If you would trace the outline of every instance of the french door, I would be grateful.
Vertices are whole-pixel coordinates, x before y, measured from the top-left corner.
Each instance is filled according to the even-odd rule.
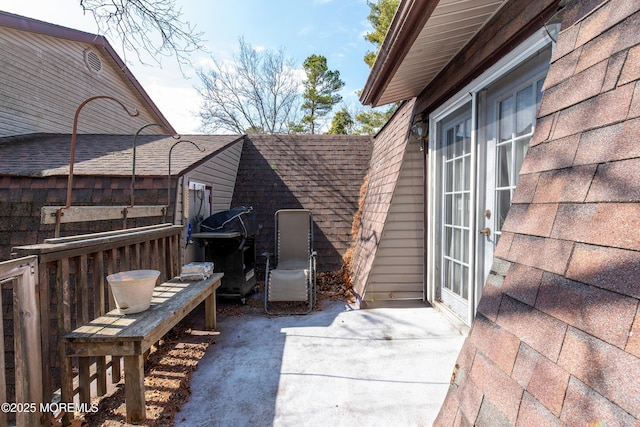
[[[536,112],[541,100],[541,91],[550,58],[550,48],[546,48],[514,69],[477,90],[435,121],[435,144],[431,146],[431,214],[434,220],[430,225],[431,273],[434,300],[439,302],[467,323],[471,323],[493,260],[494,251],[502,233],[502,228],[516,188],[519,173],[535,127]]]

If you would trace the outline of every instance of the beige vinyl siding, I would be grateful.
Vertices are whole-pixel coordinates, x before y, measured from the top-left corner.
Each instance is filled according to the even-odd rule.
[[[423,299],[424,255],[423,230],[423,155],[417,148],[417,144],[409,144],[406,149],[397,184],[391,203],[374,264],[370,274],[364,299],[369,301],[399,299]]]
[[[240,141],[221,152],[208,162],[189,173],[189,178],[193,181],[204,183],[212,187],[212,213],[223,211],[230,208],[243,144],[244,142]]]
[[[94,46],[86,44],[4,27],[0,27],[0,137],[36,132],[59,133],[72,133],[75,110],[83,101],[92,96],[105,95],[114,97],[131,109],[137,109],[141,115],[132,119],[117,103],[110,100],[95,100],[83,108],[78,120],[78,133],[134,134],[144,124],[159,120],[145,105],[110,57]],[[96,73],[88,69],[84,60],[85,49],[91,49],[101,58],[102,70]],[[148,133],[158,133],[158,129],[150,128]]]
[[[211,189],[212,199],[211,214],[229,209],[234,188],[243,144],[242,140],[228,147],[203,164],[184,175],[180,178],[177,198],[175,223],[185,225],[182,241],[186,243],[189,223],[195,221],[194,217],[198,213],[185,211],[184,207],[188,196],[188,182],[195,182],[204,184]],[[188,245],[183,253],[183,264],[195,261],[202,261],[204,256],[203,250],[196,245]],[[204,218],[209,217],[210,212],[201,212]]]

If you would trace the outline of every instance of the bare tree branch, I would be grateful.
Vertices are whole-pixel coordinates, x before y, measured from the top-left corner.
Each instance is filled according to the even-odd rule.
[[[204,50],[202,32],[196,32],[195,28],[186,21],[182,21],[182,10],[176,8],[174,0],[80,0],[80,4],[85,13],[90,13],[94,18],[102,35],[119,38],[124,52],[134,52],[141,63],[146,64],[141,52],[146,51],[156,63],[161,64],[161,57],[174,56],[180,66],[190,63],[189,54],[199,50]]]
[[[260,133],[281,133],[288,132],[289,123],[293,122],[297,113],[301,81],[295,74],[292,61],[286,57],[283,50],[273,51],[257,51],[241,38],[239,42],[240,50],[231,63],[223,63],[213,60],[213,69],[207,72],[201,69],[198,72],[202,85],[198,90],[203,102],[200,109],[201,127],[204,131],[217,131],[221,130],[241,134],[249,132]]]

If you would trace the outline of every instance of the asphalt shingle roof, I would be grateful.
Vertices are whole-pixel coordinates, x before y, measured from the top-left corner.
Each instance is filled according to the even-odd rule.
[[[170,135],[138,135],[136,142],[136,176],[158,176],[168,174],[170,148],[180,140],[171,153],[171,175],[177,175],[207,159],[242,137],[238,135],[184,135],[179,139],[175,139]],[[48,177],[49,176],[68,175],[69,169],[71,142],[71,135],[40,134],[4,138],[0,138],[0,175]],[[133,162],[133,135],[83,135],[77,135],[74,162],[74,175],[117,176],[131,175]],[[199,150],[187,141],[193,142],[204,151]]]

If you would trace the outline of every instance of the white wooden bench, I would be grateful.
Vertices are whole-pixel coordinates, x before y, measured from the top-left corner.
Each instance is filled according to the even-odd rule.
[[[145,421],[144,372],[144,354],[153,344],[157,342],[181,320],[203,301],[205,301],[205,328],[216,329],[216,290],[221,284],[223,273],[216,273],[203,281],[183,282],[178,279],[171,280],[155,287],[150,309],[140,313],[124,315],[114,310],[63,336],[66,357],[124,356],[126,416],[127,423],[141,423]],[[63,378],[63,390],[70,390],[73,378]]]

